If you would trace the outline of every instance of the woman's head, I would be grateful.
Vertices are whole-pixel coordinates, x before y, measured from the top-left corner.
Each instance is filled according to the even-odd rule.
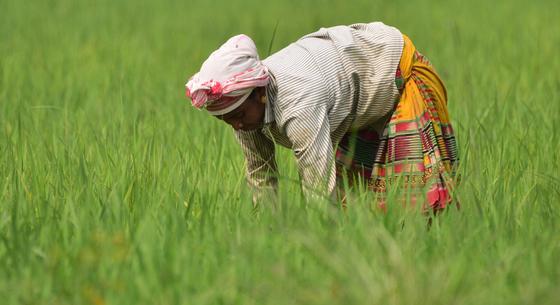
[[[266,86],[269,80],[268,70],[259,59],[256,47],[253,41],[247,35],[238,35],[231,38],[209,56],[202,66],[199,72],[192,76],[186,85],[186,94],[192,101],[193,106],[197,108],[204,108],[211,114],[217,116],[228,114],[249,101],[249,97],[254,88]]]
[[[241,104],[233,110],[222,115],[215,115],[215,117],[223,121],[231,126],[236,130],[241,130],[248,131],[262,128],[264,120],[266,97],[265,87],[258,87],[253,89],[249,95]]]

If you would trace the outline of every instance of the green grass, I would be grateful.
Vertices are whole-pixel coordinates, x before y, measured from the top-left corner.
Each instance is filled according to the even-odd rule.
[[[29,1],[3,0],[0,4],[0,291],[1,304],[544,304],[560,303],[560,194],[559,84],[560,6],[558,1],[357,1],[125,1]],[[322,202],[301,202],[296,170],[289,151],[280,149],[281,187],[279,208],[253,212],[244,182],[242,154],[227,126],[192,108],[184,97],[184,84],[210,52],[231,35],[243,32],[253,37],[264,56],[277,20],[279,24],[273,51],[318,27],[380,20],[400,28],[434,64],[449,88],[450,110],[460,146],[462,183],[458,192],[462,206],[461,212],[454,209],[437,218],[430,232],[426,230],[426,219],[417,212],[391,207],[386,215],[375,209],[368,194],[360,194],[344,213]]]

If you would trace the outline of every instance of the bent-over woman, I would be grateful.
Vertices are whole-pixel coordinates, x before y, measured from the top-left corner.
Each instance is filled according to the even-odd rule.
[[[277,164],[275,160],[275,144],[290,148],[295,156],[304,192],[307,197],[322,194],[336,195],[345,180],[352,185],[359,181],[365,183],[368,189],[376,193],[379,205],[386,206],[388,192],[398,194],[398,201],[420,203],[426,208],[441,210],[451,203],[456,169],[458,163],[457,146],[447,110],[447,96],[445,86],[426,57],[417,51],[411,40],[397,29],[379,22],[324,28],[304,36],[261,62],[254,42],[246,35],[233,36],[209,56],[200,69],[186,84],[186,93],[195,108],[204,108],[210,114],[232,126],[246,159],[248,183],[258,194],[264,190],[275,190],[277,186]]]

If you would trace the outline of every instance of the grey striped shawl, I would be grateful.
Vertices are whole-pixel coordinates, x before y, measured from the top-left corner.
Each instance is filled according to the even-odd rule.
[[[326,28],[307,35],[262,61],[269,68],[272,78],[266,89],[268,100],[265,117],[265,125],[262,130],[248,131],[236,131],[236,136],[243,150],[247,163],[247,178],[250,185],[258,189],[277,187],[276,175],[277,167],[274,156],[274,147],[276,143],[292,149],[296,157],[300,176],[307,197],[318,190],[333,194],[336,183],[334,164],[334,149],[344,134],[351,130],[371,126],[381,131],[398,97],[398,91],[395,84],[395,74],[403,48],[403,38],[399,30],[379,22]]]

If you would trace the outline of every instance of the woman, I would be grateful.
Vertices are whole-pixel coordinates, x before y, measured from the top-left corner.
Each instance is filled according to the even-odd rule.
[[[276,143],[292,149],[296,158],[304,192],[308,197],[324,192],[333,195],[348,177],[351,185],[354,181],[366,182],[368,188],[377,194],[379,205],[384,206],[388,193],[396,192],[401,200],[417,202],[436,211],[444,208],[450,203],[457,162],[457,148],[447,110],[447,97],[445,87],[428,60],[416,50],[410,39],[394,28],[379,22],[324,28],[305,36],[260,62],[254,42],[244,34],[233,37],[210,55],[201,68],[186,84],[186,93],[196,108],[205,108],[212,115],[231,125],[242,148],[247,162],[247,176],[249,184],[259,192],[268,189],[275,189],[277,184],[274,151]]]

